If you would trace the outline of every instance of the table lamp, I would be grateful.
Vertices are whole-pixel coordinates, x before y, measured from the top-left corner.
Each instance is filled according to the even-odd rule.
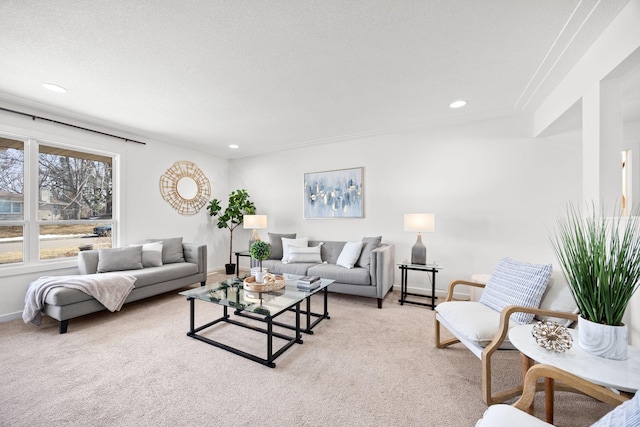
[[[249,242],[249,249],[255,241],[261,240],[258,233],[257,229],[263,229],[267,228],[267,215],[243,215],[243,229],[253,229],[253,233],[252,237]]]
[[[426,265],[426,248],[422,241],[421,232],[435,232],[435,215],[430,213],[418,213],[416,214],[404,214],[404,231],[418,232],[417,240],[412,248],[411,255],[411,264]]]

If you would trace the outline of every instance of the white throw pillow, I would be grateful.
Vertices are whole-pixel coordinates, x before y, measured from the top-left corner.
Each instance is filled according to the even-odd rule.
[[[363,242],[347,242],[346,243],[341,252],[336,263],[338,265],[349,269],[353,268],[356,262],[359,258],[363,246]]]
[[[292,239],[286,238],[282,238],[283,257],[282,260],[283,263],[289,263],[289,247],[293,246],[294,247],[308,247],[308,237],[303,238]]]
[[[144,268],[149,267],[162,266],[162,254],[163,244],[160,242],[156,242],[152,243],[146,243],[142,245],[142,262]]]
[[[321,247],[324,243],[322,242],[316,246],[310,247],[297,247],[293,246],[289,247],[289,263],[322,263],[321,254]]]

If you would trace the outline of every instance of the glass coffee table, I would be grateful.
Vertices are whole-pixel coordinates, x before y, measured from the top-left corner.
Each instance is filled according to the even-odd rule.
[[[321,279],[319,287],[310,291],[297,290],[297,281],[301,276],[284,274],[286,281],[284,288],[269,292],[251,292],[243,288],[243,278],[234,278],[181,292],[178,294],[185,296],[190,303],[190,329],[186,335],[272,368],[276,367],[274,360],[294,344],[303,344],[302,333],[313,334],[312,330],[322,319],[330,319],[328,311],[328,287],[334,280]],[[200,332],[222,322],[238,326],[265,334],[267,338],[267,357],[263,358],[204,336]],[[223,316],[201,326],[195,327],[195,300],[223,306]],[[324,296],[322,313],[311,312],[311,297],[320,293]],[[290,312],[294,313],[294,324],[274,320],[283,314]],[[274,352],[273,345],[273,337],[285,340],[285,344]],[[266,328],[254,325],[248,322],[241,322],[231,317],[231,314],[247,319],[251,322],[255,321],[258,325],[266,324]],[[274,331],[273,326],[293,330],[293,336]],[[304,326],[301,325],[301,316],[304,316]],[[301,308],[302,302],[306,302],[305,307]],[[230,307],[234,311],[229,313]]]

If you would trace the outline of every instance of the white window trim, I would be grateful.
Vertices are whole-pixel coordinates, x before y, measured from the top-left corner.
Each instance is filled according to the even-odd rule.
[[[63,258],[39,260],[39,227],[43,222],[38,220],[36,210],[31,210],[32,205],[38,207],[38,161],[39,145],[44,145],[104,156],[112,158],[112,220],[102,222],[111,222],[113,226],[112,237],[112,247],[119,247],[119,234],[118,230],[120,206],[119,200],[120,188],[120,155],[112,152],[92,149],[77,145],[62,143],[44,138],[32,138],[22,135],[0,132],[3,137],[24,141],[24,177],[25,177],[23,210],[24,214],[23,220],[15,221],[2,221],[1,225],[23,225],[23,262],[0,265],[0,277],[4,277],[48,271],[65,270],[72,268],[77,268],[77,258]]]

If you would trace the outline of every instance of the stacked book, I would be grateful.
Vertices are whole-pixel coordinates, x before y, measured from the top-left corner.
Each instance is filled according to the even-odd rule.
[[[297,283],[297,287],[299,290],[308,291],[318,288],[320,285],[320,278],[317,276],[305,276],[298,279]]]

